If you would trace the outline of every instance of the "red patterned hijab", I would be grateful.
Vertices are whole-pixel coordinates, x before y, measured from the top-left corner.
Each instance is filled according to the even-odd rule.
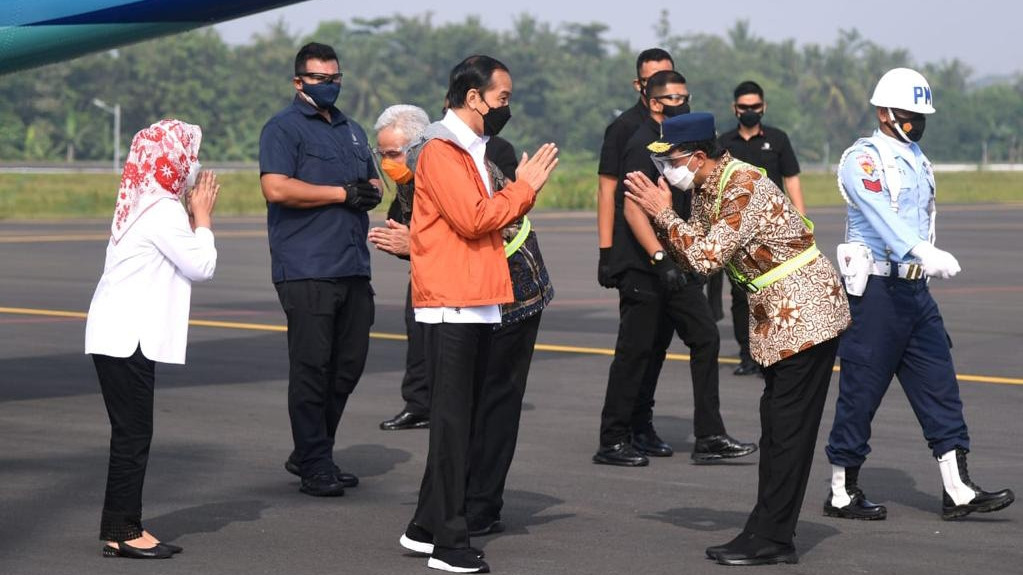
[[[178,199],[179,194],[185,190],[185,183],[191,171],[197,167],[197,157],[202,135],[198,126],[167,118],[142,130],[135,135],[123,171],[111,226],[112,240],[117,244],[143,213],[157,201],[164,198]]]

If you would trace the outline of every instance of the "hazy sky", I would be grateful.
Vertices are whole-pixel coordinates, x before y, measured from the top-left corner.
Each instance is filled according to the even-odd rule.
[[[857,29],[863,37],[888,49],[906,48],[918,64],[959,58],[975,70],[974,79],[991,74],[1009,74],[1023,71],[1023,57],[1016,47],[1023,18],[1023,3],[1019,0],[982,0],[948,2],[892,0],[858,0],[839,2],[831,0],[790,0],[675,2],[656,0],[642,2],[525,0],[476,2],[391,0],[376,2],[337,0],[311,0],[216,26],[228,42],[240,43],[282,17],[294,32],[311,33],[320,20],[350,20],[355,17],[370,18],[401,13],[411,16],[432,12],[435,24],[464,20],[468,14],[478,15],[487,28],[506,30],[513,18],[526,12],[550,24],[602,22],[610,26],[605,38],[628,40],[635,50],[653,46],[653,28],[662,9],[668,9],[673,33],[701,32],[721,35],[740,19],[748,19],[754,35],[774,41],[793,38],[799,43],[833,44],[840,29]],[[585,4],[585,12],[573,8]]]

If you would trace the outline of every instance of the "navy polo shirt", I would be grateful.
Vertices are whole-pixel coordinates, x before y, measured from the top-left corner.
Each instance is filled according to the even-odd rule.
[[[263,128],[260,138],[260,174],[281,174],[311,184],[337,186],[378,177],[372,159],[366,133],[360,125],[348,118],[335,107],[331,107],[332,122],[327,122],[312,106],[297,94],[293,103],[269,120]],[[366,242],[369,224],[366,212],[352,210],[340,203],[314,208],[293,208],[267,202],[267,220],[273,282],[304,279],[320,279],[359,276],[370,277],[369,251]]]

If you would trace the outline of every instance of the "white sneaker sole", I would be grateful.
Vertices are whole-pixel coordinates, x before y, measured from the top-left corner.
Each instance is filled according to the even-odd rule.
[[[441,560],[431,557],[428,561],[427,565],[429,568],[456,573],[468,573],[489,572],[489,569],[485,569],[472,567],[467,568],[452,566]]]
[[[403,533],[399,540],[400,545],[406,549],[413,552],[428,555],[432,554],[435,546],[431,543],[427,543],[413,540]]]

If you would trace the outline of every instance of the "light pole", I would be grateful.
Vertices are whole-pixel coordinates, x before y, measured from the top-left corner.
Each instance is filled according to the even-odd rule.
[[[120,169],[120,142],[121,120],[121,108],[119,104],[109,105],[99,98],[95,98],[92,103],[96,106],[113,115],[114,116],[113,135],[113,170],[116,174]]]

